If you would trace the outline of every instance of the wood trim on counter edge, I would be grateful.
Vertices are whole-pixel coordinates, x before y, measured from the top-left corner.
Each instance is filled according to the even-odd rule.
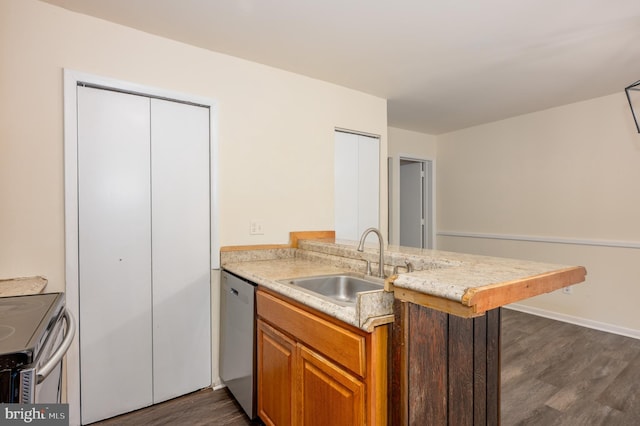
[[[470,318],[484,315],[488,311],[509,304],[542,294],[551,292],[584,281],[586,277],[586,269],[580,265],[537,275],[533,277],[468,289],[460,301],[457,301],[422,293],[409,289],[394,287],[393,282],[395,276],[388,278],[385,283],[385,291],[393,292],[396,299],[413,303],[465,318]]]
[[[290,232],[289,244],[275,244],[253,245],[249,245],[227,246],[221,247],[220,252],[226,252],[256,250],[283,249],[290,248],[298,248],[298,240],[311,239],[335,240],[335,231],[298,231],[294,232]]]
[[[423,293],[408,289],[396,287],[391,284],[384,290],[394,292],[395,299],[405,302],[409,302],[436,310],[442,312],[465,318],[471,318],[484,315],[484,312],[476,312],[473,306],[466,306],[457,301]]]
[[[462,304],[473,308],[475,312],[482,313],[497,307],[516,302],[545,293],[548,293],[584,281],[586,277],[586,269],[581,266],[577,266],[545,273],[524,279],[516,280],[509,282],[495,284],[482,287],[471,288],[466,291],[461,300]]]
[[[298,241],[306,239],[316,240],[320,239],[327,240],[331,240],[335,241],[335,231],[306,231],[290,232],[290,245],[293,249],[298,247]]]

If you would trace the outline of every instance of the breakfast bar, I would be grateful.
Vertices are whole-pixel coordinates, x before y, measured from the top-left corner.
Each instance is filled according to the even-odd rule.
[[[298,306],[306,307],[366,332],[373,332],[379,327],[389,327],[389,359],[383,359],[388,377],[376,389],[386,389],[387,415],[376,417],[370,406],[367,424],[495,425],[500,423],[500,310],[502,306],[585,281],[585,267],[553,264],[459,253],[394,246],[385,246],[383,259],[386,278],[378,291],[361,291],[351,303],[339,303],[330,297],[296,288],[289,279],[308,276],[353,273],[363,274],[367,265],[377,268],[380,251],[378,247],[367,245],[363,251],[357,251],[357,242],[316,239],[303,240],[292,237],[293,244],[289,247],[264,247],[258,250],[222,249],[222,264],[224,268],[255,283],[273,295],[280,295]]]
[[[448,296],[438,296],[420,291],[426,283],[414,277],[398,278],[387,283],[387,289],[395,293],[392,345],[390,406],[395,408],[389,412],[391,424],[494,425],[500,425],[500,396],[501,306],[583,281],[587,272],[581,267],[560,267],[550,270],[525,277],[506,279],[469,287],[463,291],[452,284]],[[481,283],[488,277],[477,271],[478,275],[470,274],[465,280]],[[497,276],[514,273],[516,267],[510,271],[496,271]],[[527,264],[536,270],[536,264]],[[512,266],[514,261],[504,260]],[[479,268],[487,269],[485,264]]]

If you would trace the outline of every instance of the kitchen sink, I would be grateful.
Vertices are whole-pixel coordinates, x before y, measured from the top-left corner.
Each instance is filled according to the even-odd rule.
[[[305,290],[321,295],[341,304],[351,305],[356,303],[357,293],[366,291],[381,290],[384,288],[384,282],[373,277],[365,277],[347,274],[337,274],[333,275],[328,275],[304,277],[284,280],[280,281],[288,284],[293,285]]]

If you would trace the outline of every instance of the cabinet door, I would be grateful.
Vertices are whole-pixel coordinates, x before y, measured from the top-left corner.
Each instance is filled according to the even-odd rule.
[[[365,424],[365,386],[363,382],[311,350],[298,344],[299,368],[298,376],[300,393],[300,424],[324,426],[329,425],[336,426],[341,425],[348,426],[361,425]]]
[[[267,425],[274,425],[279,426],[296,424],[294,411],[295,403],[295,390],[296,343],[261,320],[258,320],[257,340],[258,374],[257,383],[258,391],[258,414],[263,422]]]
[[[79,247],[80,317],[79,336],[81,359],[80,379],[82,396],[81,409],[83,422],[88,423],[143,407],[152,404],[151,269],[150,162],[149,99],[139,96],[78,86],[78,223]]]
[[[153,339],[153,376],[154,404],[209,386],[211,381],[210,259],[209,158],[209,108],[151,98],[151,211],[152,227]]]

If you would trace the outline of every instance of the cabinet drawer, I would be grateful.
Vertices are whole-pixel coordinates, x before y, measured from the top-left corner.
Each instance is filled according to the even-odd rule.
[[[259,290],[257,294],[257,312],[260,317],[293,336],[299,341],[313,348],[320,353],[343,366],[359,376],[364,377],[366,373],[365,346],[365,338],[317,316],[307,311],[292,305],[272,295]]]

